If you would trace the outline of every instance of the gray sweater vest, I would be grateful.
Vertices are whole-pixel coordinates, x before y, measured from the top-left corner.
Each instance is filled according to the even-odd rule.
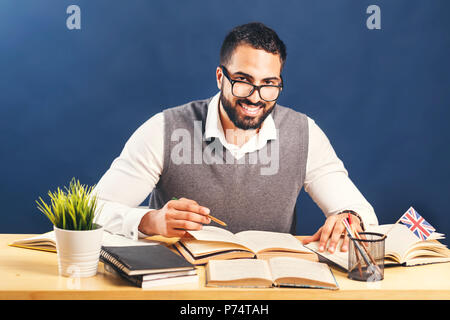
[[[277,130],[277,139],[268,141],[262,149],[246,154],[242,159],[236,160],[217,138],[206,140],[204,136],[206,119],[210,99],[194,101],[184,105],[164,110],[165,131],[164,144],[164,161],[161,176],[150,197],[150,207],[159,209],[174,197],[192,199],[211,210],[211,214],[227,223],[227,229],[234,233],[246,230],[260,230],[295,233],[295,205],[304,182],[308,149],[308,124],[306,115],[276,104],[272,114]]]

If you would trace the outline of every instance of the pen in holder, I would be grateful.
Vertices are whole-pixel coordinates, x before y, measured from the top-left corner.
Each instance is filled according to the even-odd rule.
[[[366,281],[381,281],[384,277],[384,266],[385,244],[385,240],[386,236],[382,234],[369,232],[358,233],[356,232],[352,232],[351,228],[347,221],[344,218],[343,222],[350,239],[348,255],[348,278],[355,280]]]

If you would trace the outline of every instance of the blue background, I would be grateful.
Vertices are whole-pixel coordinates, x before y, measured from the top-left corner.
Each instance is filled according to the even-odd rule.
[[[121,1],[1,0],[0,5],[0,96],[1,182],[0,199],[2,203],[0,233],[41,233],[51,229],[50,222],[36,209],[35,200],[60,186],[65,186],[74,175],[86,184],[95,184],[118,155],[129,136],[148,118],[165,108],[212,96],[217,92],[215,74],[220,46],[227,32],[234,26],[252,21],[260,21],[275,29],[287,46],[288,56],[284,72],[285,88],[278,103],[305,113],[314,119],[327,135],[349,172],[350,177],[373,206],[381,223],[392,223],[412,205],[440,232],[449,234],[450,182],[449,122],[450,86],[450,2],[433,0],[358,1]],[[322,225],[325,217],[305,192],[301,192],[298,210],[298,234],[311,234]],[[381,7],[381,30],[368,30],[366,8],[373,3]],[[81,30],[68,30],[66,9],[72,3],[81,7]]]

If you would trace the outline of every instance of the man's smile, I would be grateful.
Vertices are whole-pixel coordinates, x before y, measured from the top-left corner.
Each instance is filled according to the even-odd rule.
[[[258,106],[243,104],[245,103],[238,102],[239,105],[244,114],[248,116],[254,117],[261,113],[262,108],[263,110],[262,106]]]

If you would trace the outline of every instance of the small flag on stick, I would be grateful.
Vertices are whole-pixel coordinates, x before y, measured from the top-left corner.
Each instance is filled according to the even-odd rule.
[[[427,239],[436,229],[430,224],[411,206],[400,218],[398,222],[403,224],[407,226],[417,237],[423,241]]]

